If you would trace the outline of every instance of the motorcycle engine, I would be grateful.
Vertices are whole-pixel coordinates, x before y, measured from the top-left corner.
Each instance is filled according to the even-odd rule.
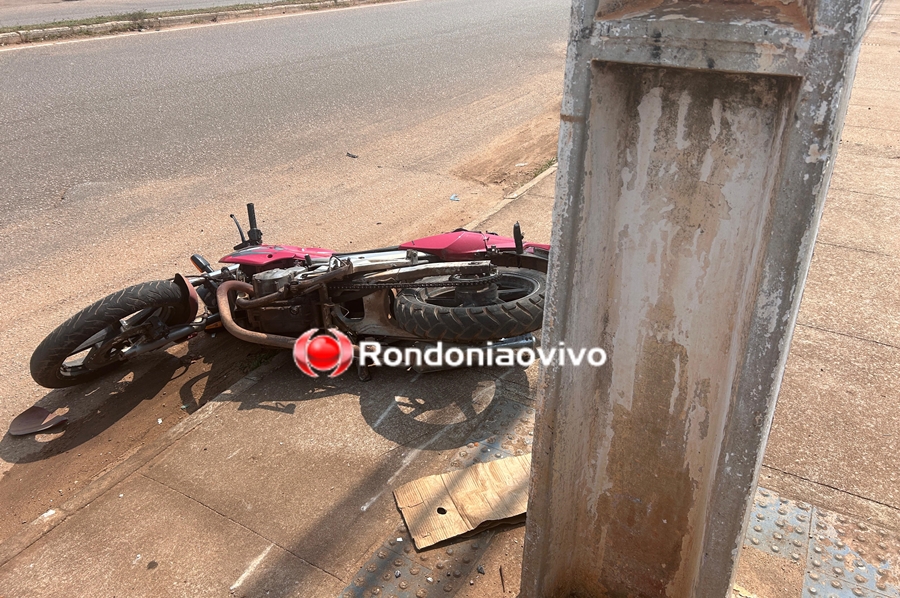
[[[289,284],[292,279],[308,271],[308,268],[304,266],[295,267],[283,269],[279,268],[268,270],[255,274],[252,279],[255,296],[260,297],[279,291],[283,286]]]
[[[280,300],[267,306],[249,309],[247,315],[253,328],[269,333],[290,336],[298,336],[309,329],[319,327],[320,317],[315,295],[304,296]],[[304,265],[291,268],[267,270],[254,275],[252,280],[255,296],[260,297],[274,293],[308,270]]]

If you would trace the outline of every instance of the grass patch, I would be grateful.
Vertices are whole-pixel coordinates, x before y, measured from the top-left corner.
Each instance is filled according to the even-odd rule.
[[[540,165],[537,169],[534,170],[532,174],[532,178],[536,177],[547,170],[553,166],[557,164],[557,158],[553,157]]]
[[[258,368],[270,362],[278,353],[278,351],[266,349],[249,354],[239,366],[240,371],[245,375]]]
[[[133,23],[128,28],[139,29],[147,26],[146,21],[162,17],[179,16],[220,12],[246,10],[290,5],[315,3],[319,0],[276,0],[272,2],[236,4],[199,9],[186,9],[157,12],[148,12],[143,10],[129,13],[105,15],[82,19],[56,21],[39,24],[0,27],[0,33],[5,33],[62,27],[73,27],[85,25],[94,25],[117,21],[125,21]]]

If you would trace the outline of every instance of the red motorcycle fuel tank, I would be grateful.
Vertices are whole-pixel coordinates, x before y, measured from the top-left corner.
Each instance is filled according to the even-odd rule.
[[[308,254],[313,259],[329,259],[335,252],[331,250],[320,248],[306,248],[284,245],[260,245],[247,247],[224,256],[219,261],[223,263],[232,263],[249,266],[262,267],[284,260],[304,260]]]

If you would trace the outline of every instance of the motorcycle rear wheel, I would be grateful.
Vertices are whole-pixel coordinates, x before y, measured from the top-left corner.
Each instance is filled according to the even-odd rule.
[[[32,377],[38,384],[47,388],[65,388],[93,380],[123,362],[118,355],[123,349],[146,340],[148,324],[156,322],[163,325],[183,320],[187,315],[181,288],[170,280],[143,283],[129,287],[102,299],[71,317],[43,340],[31,356],[30,367]]]
[[[409,332],[426,339],[453,342],[475,342],[514,337],[538,330],[542,324],[546,278],[540,271],[521,268],[499,268],[500,277],[496,283],[496,301],[488,305],[466,305],[452,287],[405,289],[397,294],[394,313],[398,325]]]

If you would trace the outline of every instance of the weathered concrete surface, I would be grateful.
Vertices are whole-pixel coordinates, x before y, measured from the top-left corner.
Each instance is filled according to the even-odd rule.
[[[745,295],[753,293],[759,250],[774,181],[769,162],[776,159],[787,116],[785,97],[791,93],[790,81],[708,73],[607,65],[594,72],[595,93],[591,108],[590,159],[584,187],[607,197],[587,205],[579,229],[602,232],[605,245],[593,259],[577,261],[572,286],[593,297],[593,303],[573,304],[564,342],[572,346],[603,346],[609,353],[611,366],[586,375],[574,367],[559,372],[566,399],[555,405],[557,425],[578,438],[579,450],[563,454],[570,440],[556,437],[557,468],[576,467],[579,462],[594,462],[588,470],[575,474],[582,484],[567,500],[591,506],[569,523],[588,537],[593,526],[602,525],[603,540],[582,543],[567,534],[554,537],[550,551],[561,554],[566,543],[578,542],[579,550],[570,552],[566,569],[576,591],[586,596],[603,595],[589,578],[629,580],[636,595],[661,595],[679,572],[683,538],[690,538],[692,529],[702,529],[704,509],[692,507],[707,501],[700,489],[708,486],[719,444],[710,441],[723,429],[737,369],[728,357],[738,351],[749,322]],[[667,538],[663,544],[651,547],[635,537]],[[643,563],[653,560],[655,569],[645,570]],[[567,519],[564,509],[550,516]],[[621,128],[612,123],[636,123]],[[720,85],[729,93],[716,93]]]
[[[64,522],[39,543],[18,555],[0,571],[0,587],[5,595],[22,597],[89,596],[198,596],[227,595],[230,586],[256,585],[280,596],[305,596],[338,593],[342,585],[340,581],[287,552],[268,539],[226,518],[188,496],[164,486],[140,474],[136,474],[86,508],[78,517]]]
[[[378,384],[365,384],[348,375],[334,381],[312,381],[291,367],[246,394],[234,418],[225,413],[146,467],[145,475],[191,497],[236,522],[263,535],[318,568],[344,580],[356,572],[358,561],[367,555],[374,536],[386,535],[397,516],[388,480],[400,470],[406,480],[431,473],[427,458],[413,467],[405,460],[410,451],[423,445],[433,451],[461,446],[478,417],[495,397],[489,386],[494,379],[473,378],[471,371],[460,376],[449,373],[459,392],[444,392],[448,374],[417,378],[405,372],[378,372]],[[410,403],[429,401],[421,422],[398,408],[398,397],[406,397]],[[236,484],[232,481],[255,479],[266,480],[267,492],[261,495],[253,484]],[[265,432],[234,439],[234,425]],[[468,409],[473,420],[467,424],[462,409]],[[214,478],[202,474],[214,470]]]
[[[784,366],[853,79],[858,44],[867,11],[864,3],[692,3],[575,1],[573,10],[560,138],[560,162],[553,232],[554,249],[544,340],[582,347],[601,346],[609,350],[610,365],[599,371],[551,366],[543,374],[523,575],[522,597],[591,596],[724,596],[729,589]]]

